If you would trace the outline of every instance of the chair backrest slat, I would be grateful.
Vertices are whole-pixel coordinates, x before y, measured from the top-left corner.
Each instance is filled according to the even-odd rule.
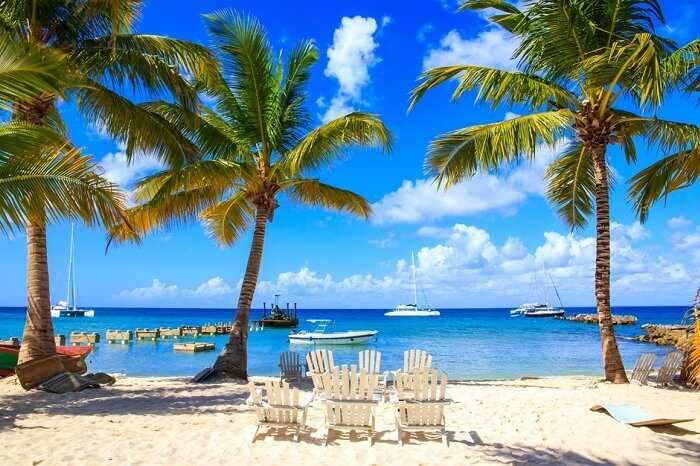
[[[656,359],[656,355],[653,353],[643,353],[638,359],[633,370],[632,374],[631,379],[643,385],[647,383],[647,380]]]
[[[366,369],[368,373],[380,374],[381,370],[381,352],[374,350],[363,350],[358,355],[358,367],[361,369]]]
[[[424,350],[415,349],[411,349],[404,352],[404,361],[403,372],[410,372],[415,369],[420,368],[431,367],[432,363],[432,356]]]
[[[672,351],[665,356],[659,369],[657,379],[657,383],[664,385],[666,385],[672,382],[675,375],[680,369],[682,365],[684,356],[680,351]]]
[[[333,354],[331,350],[319,349],[308,353],[306,357],[307,365],[310,372],[315,372],[320,373],[327,372],[333,369],[334,365]]]

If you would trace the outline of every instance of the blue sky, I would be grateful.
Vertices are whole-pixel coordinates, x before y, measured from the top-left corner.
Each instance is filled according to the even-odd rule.
[[[420,281],[433,307],[495,307],[517,305],[547,292],[540,269],[547,267],[559,287],[565,305],[593,305],[593,241],[591,228],[571,234],[542,196],[542,169],[561,147],[541,149],[537,163],[519,165],[497,175],[481,175],[446,192],[438,192],[422,170],[426,147],[434,135],[466,125],[502,120],[525,110],[474,105],[472,94],[453,104],[449,102],[450,85],[427,96],[410,115],[406,113],[408,93],[423,67],[467,62],[512,69],[510,55],[517,42],[473,13],[453,14],[455,4],[446,0],[424,0],[418,9],[391,1],[326,2],[322,1],[276,2],[226,1],[172,2],[148,0],[137,31],[208,43],[200,15],[221,8],[235,8],[259,17],[276,48],[287,49],[301,39],[314,38],[321,55],[309,87],[309,107],[319,121],[353,108],[380,114],[397,138],[392,155],[354,149],[330,170],[319,172],[324,181],[357,191],[372,201],[375,214],[370,222],[292,204],[283,199],[268,233],[256,306],[278,292],[303,307],[386,307],[411,300],[408,278],[411,249],[417,253]],[[114,246],[105,254],[105,232],[78,226],[77,262],[79,303],[93,306],[123,306],[234,307],[249,247],[249,235],[231,248],[219,248],[196,223],[188,227],[149,237],[143,244]],[[623,164],[614,150],[610,159],[618,178],[612,197],[613,239],[613,305],[686,304],[700,281],[700,215],[696,206],[700,186],[673,195],[667,206],[656,206],[647,224],[639,225],[625,199],[625,182],[636,170]],[[75,142],[102,164],[107,176],[128,189],[135,180],[158,167],[149,158],[127,168],[120,147],[91,127],[68,105],[62,107]],[[24,305],[25,296],[25,237],[21,235],[0,239],[3,278],[0,282],[1,305]],[[52,300],[65,298],[69,225],[57,224],[49,228],[49,253]],[[681,43],[696,38],[697,2],[686,2],[680,7],[669,1],[664,2],[668,25],[665,33]],[[661,117],[699,124],[697,99],[674,95],[658,113]],[[641,148],[639,167],[649,164],[657,154]]]

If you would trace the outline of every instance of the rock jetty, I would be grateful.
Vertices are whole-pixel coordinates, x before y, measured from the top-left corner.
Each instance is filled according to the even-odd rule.
[[[681,348],[685,348],[689,343],[693,333],[691,325],[665,325],[645,324],[641,326],[645,334],[634,338],[638,341],[654,343],[658,345],[672,345]]]
[[[592,324],[598,324],[599,320],[597,314],[576,314],[576,315],[565,317],[557,317],[558,319],[576,322],[580,322]],[[637,323],[637,317],[633,315],[612,315],[613,325],[633,325]]]

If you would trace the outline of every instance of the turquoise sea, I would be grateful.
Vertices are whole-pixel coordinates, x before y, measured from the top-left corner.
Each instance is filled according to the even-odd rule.
[[[432,353],[435,366],[447,371],[451,378],[478,379],[570,374],[600,375],[600,352],[597,326],[542,318],[509,317],[508,309],[443,309],[441,317],[423,318],[388,318],[383,316],[384,310],[309,309],[298,311],[302,327],[311,328],[305,319],[333,319],[337,330],[375,329],[379,331],[377,341],[366,346],[383,352],[383,370],[400,368],[404,349],[421,348]],[[173,352],[173,341],[136,342],[126,345],[99,343],[88,359],[91,370],[124,373],[137,376],[151,375],[168,376],[192,375],[202,368],[212,364],[226,340],[226,336],[200,337],[198,341],[215,342],[217,351],[193,354]],[[68,335],[72,331],[97,331],[104,338],[105,329],[130,329],[195,325],[232,319],[232,311],[224,309],[174,309],[96,308],[96,316],[92,318],[56,318],[54,322],[56,332]],[[641,323],[678,323],[686,308],[682,307],[616,307],[613,313],[638,315],[639,325],[616,327],[620,348],[626,365],[629,369],[641,352],[650,351],[664,355],[670,348],[631,341],[630,337],[641,334]],[[279,353],[290,349],[305,353],[309,347],[288,344],[286,329],[266,329],[250,333],[249,354],[249,373],[253,375],[276,375]],[[0,308],[0,339],[15,336],[20,337],[24,321],[24,308]],[[333,348],[337,364],[356,363],[356,354],[363,346],[337,346]],[[593,308],[568,308],[567,313],[593,312]],[[254,311],[252,317],[257,318],[261,311]]]

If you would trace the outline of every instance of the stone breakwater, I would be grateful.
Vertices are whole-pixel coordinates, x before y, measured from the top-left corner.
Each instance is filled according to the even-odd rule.
[[[660,345],[672,345],[685,350],[689,345],[693,334],[693,328],[688,325],[665,325],[645,324],[641,326],[645,334],[634,338],[638,341],[653,343]]]
[[[572,316],[566,317],[556,317],[557,319],[578,322],[593,324],[599,324],[598,314],[577,314]],[[634,325],[637,321],[637,317],[633,315],[612,315],[613,325]]]

